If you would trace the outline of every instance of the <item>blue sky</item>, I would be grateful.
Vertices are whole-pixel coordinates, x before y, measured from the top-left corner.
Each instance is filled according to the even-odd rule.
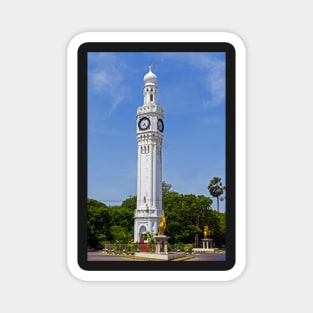
[[[214,176],[220,177],[225,184],[225,53],[179,52],[127,52],[108,53],[88,53],[88,196],[110,205],[118,205],[128,197],[137,194],[137,152],[136,129],[136,112],[138,107],[143,105],[143,78],[149,69],[149,64],[152,64],[152,71],[158,76],[158,102],[165,111],[163,150],[163,180],[172,185],[172,190],[185,194],[208,195],[207,185]],[[223,201],[220,205],[220,211],[225,210]],[[216,209],[216,198],[212,206]]]

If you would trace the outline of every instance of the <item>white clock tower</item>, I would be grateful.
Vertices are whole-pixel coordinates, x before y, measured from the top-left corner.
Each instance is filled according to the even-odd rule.
[[[137,109],[137,131],[136,131],[138,146],[137,188],[137,207],[135,211],[134,228],[134,242],[141,242],[143,239],[143,234],[149,233],[153,234],[157,234],[161,215],[163,214],[162,205],[162,146],[164,126],[164,112],[157,102],[157,78],[153,71],[150,64],[149,71],[144,77],[144,87],[143,92],[144,100],[144,104]]]

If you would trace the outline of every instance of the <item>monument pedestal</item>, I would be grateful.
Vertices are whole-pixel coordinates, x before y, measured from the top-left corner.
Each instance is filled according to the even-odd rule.
[[[203,238],[205,239],[201,239],[203,247],[201,248],[194,248],[191,250],[195,253],[215,253],[218,249],[213,247],[213,242],[214,240],[210,238]]]
[[[203,244],[203,249],[212,249],[213,247],[213,239],[209,238],[204,238],[206,239],[201,239]]]
[[[167,245],[169,237],[168,237],[164,235],[156,235],[154,238],[156,242],[156,254],[168,254]]]

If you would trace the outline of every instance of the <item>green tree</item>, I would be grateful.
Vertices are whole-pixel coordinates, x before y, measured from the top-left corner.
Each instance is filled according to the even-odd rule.
[[[202,195],[197,196],[192,194],[183,195],[173,191],[169,191],[163,199],[163,208],[167,217],[167,227],[165,231],[170,238],[170,243],[175,243],[180,242],[191,243],[196,242],[198,237],[201,235],[202,231],[201,227],[207,222],[210,209],[213,200]]]
[[[163,196],[163,200],[162,205],[164,211],[167,218],[167,225],[165,230],[165,234],[169,235],[170,237],[169,241],[172,243],[178,241],[180,233],[184,219],[181,213],[182,205],[182,195],[176,192],[172,191],[170,191]]]
[[[164,181],[162,181],[162,196],[163,198],[166,197],[167,194],[171,191],[172,185],[167,183]]]
[[[221,178],[217,177],[213,177],[208,186],[209,193],[214,197],[217,199],[217,210],[219,213],[219,200],[221,200],[223,199],[219,197],[223,194],[226,187],[222,185],[222,181]]]
[[[100,248],[103,241],[107,239],[108,240],[110,236],[110,230],[105,226],[109,224],[110,218],[108,208],[105,204],[93,199],[87,199],[87,214],[88,222],[87,220],[88,242],[88,247],[95,249]]]
[[[103,203],[93,199],[88,199],[87,203],[88,233],[88,246],[91,248],[96,249],[103,248],[104,241],[117,241],[125,243],[129,242],[133,237],[133,229],[134,217],[133,202],[136,202],[134,198],[128,198],[123,203],[125,207],[117,206],[109,207]]]
[[[215,234],[215,240],[218,246],[221,247],[226,245],[226,214],[224,213],[219,213],[218,216],[218,223],[219,227],[217,232]]]
[[[122,202],[121,207],[129,209],[133,211],[136,209],[137,203],[137,196],[129,196],[127,199]]]
[[[113,225],[110,227],[110,231],[113,237],[113,241],[115,242],[124,243],[128,243],[130,240],[131,239],[130,234],[127,228],[119,225]]]
[[[185,194],[180,194],[172,190],[172,185],[162,181],[162,188],[163,196],[162,207],[166,216],[167,223],[165,234],[170,237],[169,242],[173,244],[183,243],[187,244],[198,244],[203,236],[203,229],[206,224],[209,228],[210,232],[210,238],[214,239],[217,245],[225,245],[226,229],[226,224],[225,213],[220,213],[212,209],[212,198],[203,195]],[[120,206],[110,206],[93,199],[88,199],[88,246],[96,249],[103,248],[104,241],[127,243],[131,242],[133,238],[134,216],[134,211],[136,208],[136,196],[130,196],[124,200]],[[146,234],[151,250],[154,243],[152,234]]]
[[[127,238],[133,237],[134,212],[131,208],[127,208],[116,206],[110,208],[110,230],[111,232],[112,238],[114,241],[114,236],[116,235],[116,231],[113,235],[112,231],[112,227],[111,226],[118,226],[124,229],[124,231],[128,233]]]

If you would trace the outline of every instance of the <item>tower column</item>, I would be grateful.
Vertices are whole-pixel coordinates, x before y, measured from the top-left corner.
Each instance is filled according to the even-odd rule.
[[[140,205],[141,201],[141,195],[138,191],[140,191],[141,177],[141,165],[140,167],[141,161],[141,147],[142,146],[138,145],[138,154],[137,167],[137,209]]]
[[[151,144],[149,145],[150,157],[150,208],[152,208],[153,204],[153,188],[154,182],[153,171],[152,169],[154,168],[153,151],[153,145]]]
[[[156,200],[157,193],[156,195],[156,190],[157,184],[155,183],[153,185],[153,200],[152,207],[155,208],[157,207],[156,202],[157,198]],[[157,182],[156,181],[156,165],[157,164],[153,164],[153,182]],[[156,163],[156,147],[157,149],[156,145],[153,145],[153,159],[155,162]]]
[[[162,108],[157,102],[157,77],[152,71],[150,66],[149,71],[144,77],[144,101],[143,105],[138,108],[136,118],[137,122],[136,129],[138,147],[137,172],[137,206],[135,211],[134,230],[134,242],[139,242],[143,233],[148,232],[153,234],[157,233],[160,221],[160,217],[163,213],[162,206],[162,155],[162,144],[164,125],[164,112]]]

